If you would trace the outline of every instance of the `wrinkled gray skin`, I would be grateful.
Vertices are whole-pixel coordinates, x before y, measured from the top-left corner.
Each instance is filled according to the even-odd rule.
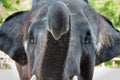
[[[32,8],[33,8],[38,4],[40,4],[38,3],[42,0],[32,0]],[[88,4],[88,0],[83,0],[86,1]]]
[[[31,21],[30,19],[31,24],[28,26],[24,26],[28,28],[26,28],[24,36],[24,46],[28,57],[28,61],[30,65],[31,71],[31,75],[36,75],[37,79],[38,80],[71,80],[71,79],[74,75],[78,75],[79,80],[92,80],[93,73],[96,59],[96,54],[98,58],[99,52],[101,55],[101,52],[106,53],[103,49],[104,47],[109,50],[109,48],[116,47],[115,44],[120,41],[119,40],[119,34],[112,26],[109,22],[105,20],[102,16],[98,14],[85,2],[81,0],[40,0],[39,5],[32,9],[31,13],[29,13],[33,15],[27,17],[31,17]],[[54,31],[55,32],[57,30],[54,30],[54,26],[58,27],[58,24],[62,25],[59,32],[61,35],[53,36],[57,34],[52,32]],[[54,23],[54,20],[59,20],[60,22],[51,25],[52,20]],[[55,14],[56,16],[51,17],[50,13],[51,13]],[[48,25],[51,30],[47,29]],[[48,24],[49,22],[47,21],[51,20],[50,24]],[[59,37],[59,39],[55,39],[55,37]],[[69,18],[69,20],[67,16],[71,16]],[[70,24],[67,27],[66,24]],[[64,31],[68,31],[65,34]],[[64,11],[69,10],[66,12]],[[54,11],[54,13],[53,12],[49,11]],[[63,29],[64,27],[64,30],[60,30]],[[66,21],[63,20],[68,20]],[[65,29],[70,29],[68,30]]]
[[[61,36],[65,34],[69,31],[70,21],[70,12],[66,5],[63,4],[65,3],[52,3],[54,4],[50,6],[48,10],[48,11],[47,15],[48,13],[47,17],[49,17],[47,20],[48,24],[47,22],[47,28],[50,33],[51,31],[51,33],[55,39],[55,40],[59,40]],[[53,8],[56,7],[58,8]],[[54,14],[55,13],[57,14]],[[59,18],[56,18],[57,17]]]
[[[108,20],[105,16],[101,15],[100,15],[110,26],[111,24],[111,27],[115,30],[116,30],[116,31],[119,35],[119,38],[116,39],[113,44],[110,45],[112,46],[108,46],[104,45],[103,46],[97,54],[96,57],[96,65],[100,64],[100,63],[108,61],[115,57],[119,56],[120,54],[120,48],[119,50],[120,46],[120,32],[119,31],[115,29],[115,28],[110,20]]]
[[[25,65],[27,63],[27,59],[25,51],[22,43],[23,35],[23,27],[22,27],[24,22],[25,22],[24,20],[27,13],[27,11],[23,11],[25,12],[18,12],[8,17],[4,22],[0,28],[0,49],[9,55],[10,57],[21,65]]]
[[[14,60],[16,61],[16,67],[17,67],[20,79],[21,80],[29,80],[30,78],[29,74],[30,74],[27,62],[27,57],[22,43],[23,41],[23,27],[22,27],[24,22],[26,21],[24,21],[26,14],[27,16],[28,11],[20,11],[22,12],[18,12],[11,15],[6,19],[0,28],[0,50],[4,51],[7,54]],[[20,64],[17,64],[18,63]]]
[[[103,62],[105,62],[111,60],[111,59],[120,55],[120,51],[119,46],[120,48],[120,43],[119,39],[117,40],[115,40],[113,44],[111,45],[113,46],[109,46],[109,47],[104,45],[97,54],[96,57],[97,57],[96,60],[96,65],[101,64]],[[101,15],[100,16],[110,25],[111,25],[112,28],[113,26],[112,22],[108,20],[105,16]],[[33,4],[32,8],[34,8],[38,3],[39,5],[39,1],[41,0],[33,0],[32,6]],[[83,0],[86,1],[88,4],[88,0]],[[118,33],[120,31],[118,31],[114,28]]]
[[[102,44],[102,45],[101,49],[98,45],[98,48],[97,46],[92,49],[98,49],[95,56],[96,56],[96,64],[100,64],[102,62],[107,61],[119,55],[120,53],[120,48],[119,50],[120,45],[120,41],[118,33],[113,27],[113,26],[110,21],[104,18],[104,17],[97,14],[93,12],[95,14],[91,14],[90,15],[90,10],[88,10],[89,13],[86,13],[84,17],[87,16],[87,15],[90,16],[92,15],[93,17],[87,17],[85,20],[84,19],[84,18],[82,20],[85,21],[86,22],[84,24],[80,24],[80,26],[85,26],[89,24],[87,23],[91,23],[92,25],[96,24],[98,25],[93,28],[91,26],[90,31],[91,30],[90,32],[94,32],[95,34],[91,35],[93,36],[96,34],[98,35],[97,38],[98,41],[95,42],[97,44],[106,42],[106,39],[109,39],[107,43],[107,44]],[[23,65],[25,65],[27,61],[25,57],[26,57],[23,47],[22,40],[23,40],[21,36],[23,36],[23,30],[21,27],[15,28],[14,28],[15,26],[17,24],[13,24],[14,22],[17,23],[18,21],[19,25],[20,25],[24,24],[22,23],[23,19],[22,14],[19,14],[19,16],[14,18],[9,18],[12,20],[7,20],[0,29],[0,48],[8,54],[12,58],[20,64]],[[33,30],[35,35],[35,40],[34,38],[33,40],[34,36],[30,37],[30,42],[33,44],[33,45],[32,46],[29,42],[29,49],[33,49],[31,53],[32,54],[27,54],[32,57],[31,58],[29,57],[33,62],[29,62],[31,63],[31,68],[32,74],[37,73],[38,77],[40,72],[40,74],[42,74],[40,71],[40,67],[39,67],[42,62],[38,63],[39,58],[41,58],[41,54],[36,54],[36,56],[40,56],[40,57],[34,58],[35,51],[39,50],[44,51],[44,47],[42,44],[41,46],[43,46],[43,49],[37,49],[40,47],[39,44],[43,43],[44,45],[48,45],[45,43],[49,41],[46,41],[46,37],[40,40],[44,42],[38,42],[40,39],[38,38],[37,37],[40,36],[40,38],[42,37],[38,34],[41,32],[45,34],[44,36],[45,36],[49,35],[45,33],[48,33],[48,32],[46,28],[48,26],[44,25],[44,24],[48,23],[46,22],[47,16],[46,18],[47,10],[48,9],[41,7],[43,8],[39,7],[44,10],[41,13],[40,11],[39,20],[35,19],[32,25],[30,30]],[[77,33],[73,34],[71,31],[76,32],[80,34],[83,38],[78,37],[77,39],[78,41],[81,40],[78,43],[82,43],[84,42],[84,37],[85,32],[86,34],[85,44],[86,42],[88,43],[91,39],[88,31],[88,33],[87,33],[81,29],[80,30],[75,28],[75,29],[70,27],[70,33],[73,35],[77,35],[75,34]],[[86,69],[87,69],[85,64],[89,65],[88,62],[89,64],[86,54],[88,50],[83,50],[87,47],[82,46],[83,49],[82,49],[85,54],[85,55],[82,55],[83,54],[81,50],[80,52],[83,57],[82,58],[78,58],[75,60],[80,59],[82,60],[78,62],[81,62],[81,70],[85,70],[85,73],[81,73],[81,75],[87,76],[88,72],[86,75],[87,70]],[[81,18],[83,17],[83,14],[81,12],[76,16],[80,16],[76,18],[75,19],[76,15],[73,15],[71,21],[73,22],[68,22],[73,24],[70,26],[74,26],[77,27],[75,23],[82,23]],[[75,75],[71,72],[79,73],[84,71],[80,71],[77,67],[75,71],[74,70],[76,66],[74,67],[73,65],[73,69],[70,70],[65,67],[64,73],[65,75],[64,79],[65,78],[70,76],[67,75]],[[61,48],[64,44],[60,44],[64,39],[62,41],[55,42],[55,49],[59,43],[60,46],[61,45],[61,47],[59,46],[57,51],[53,51],[57,53],[56,54],[60,52],[59,49],[59,47]],[[72,67],[71,60],[75,62],[74,58],[71,58],[72,55],[71,54],[67,59],[66,64],[71,64]],[[73,38],[72,39],[72,36],[70,38],[70,43],[68,45],[70,44],[74,46],[75,45],[77,44],[75,41],[71,42]],[[37,13],[37,12],[33,10],[30,12],[34,14],[33,15],[32,18],[34,18]],[[77,54],[76,51],[80,51],[75,48],[75,50],[73,46],[73,53],[75,51],[76,54]],[[99,17],[94,21],[94,18],[96,15]],[[55,41],[52,41],[52,43],[50,43],[53,47],[53,42]],[[64,49],[68,51],[68,47],[67,47]],[[87,11],[87,10],[85,7],[83,10]],[[108,46],[108,43],[110,40],[110,44]],[[73,55],[73,57],[75,56],[79,57],[76,55],[75,55]],[[38,9],[34,8],[32,8],[36,10]],[[90,19],[86,21],[87,18]],[[101,39],[103,38],[104,40],[102,41]],[[66,40],[65,38],[65,41],[69,41],[69,40]],[[16,42],[17,44],[19,46],[16,46]],[[90,63],[92,62],[89,59]],[[83,66],[85,69],[82,69]],[[30,21],[32,24],[32,20]],[[101,38],[101,34],[103,35]],[[71,53],[67,53],[67,55],[69,54]],[[58,58],[60,58],[59,56],[58,54]],[[87,62],[83,64],[83,62]],[[97,30],[96,32],[93,31]],[[37,39],[37,41],[36,42],[36,37]],[[36,46],[37,48],[33,47]],[[80,15],[82,14],[82,17]],[[97,22],[96,20],[98,20],[98,22]],[[98,23],[100,21],[102,22]],[[89,25],[90,28],[91,25]],[[41,27],[42,25],[44,27]],[[88,29],[86,28],[85,28],[86,30]],[[95,28],[98,28],[98,31],[97,29]],[[17,34],[21,34],[19,35],[17,35]],[[17,55],[21,54],[20,55],[20,56]],[[74,63],[74,64],[78,65],[75,63]],[[42,0],[41,3],[43,2]],[[45,12],[46,14],[43,13]],[[6,27],[4,26],[7,25]],[[11,26],[11,27],[7,27],[10,26]],[[28,34],[31,35],[33,34]],[[53,36],[52,38],[54,39]],[[35,44],[32,43],[37,43]],[[76,43],[74,44],[71,43]],[[11,46],[13,47],[8,47]],[[69,50],[71,49],[70,47]],[[66,57],[65,54],[64,56]],[[55,62],[54,64],[56,65]],[[34,68],[33,66],[34,63]],[[70,72],[67,71],[69,70]],[[75,7],[74,9],[76,9]],[[71,9],[70,11],[72,11]],[[74,12],[72,13],[74,14]],[[41,20],[42,18],[42,22]],[[80,18],[80,22],[79,20]],[[41,26],[39,26],[40,24]],[[69,39],[68,37],[67,39]],[[91,38],[93,39],[95,38]],[[113,37],[113,41],[112,39]],[[44,40],[45,38],[45,42]],[[95,41],[91,41],[93,42]],[[4,42],[4,46],[3,44]],[[13,45],[11,44],[15,44]],[[69,59],[70,57],[70,61]],[[37,65],[37,69],[36,67]],[[89,67],[88,65],[87,67]],[[19,20],[16,20],[17,19]],[[36,26],[38,27],[35,27]],[[45,29],[45,32],[44,31]],[[67,62],[68,60],[68,63]],[[61,70],[60,71],[61,73]]]
[[[29,65],[28,64],[23,66],[22,66],[17,63],[15,63],[19,76],[20,80],[30,80],[31,76],[30,78],[30,72]]]

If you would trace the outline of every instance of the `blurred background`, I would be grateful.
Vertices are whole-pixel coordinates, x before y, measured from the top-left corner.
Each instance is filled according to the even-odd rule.
[[[19,11],[23,11],[30,10],[31,9],[32,1],[33,0],[0,0],[0,26],[6,18],[10,15],[14,13]]]
[[[116,29],[120,30],[120,0],[88,0],[90,5],[99,13],[105,16],[110,20],[111,20],[113,24]],[[12,14],[19,11],[23,11],[30,10],[32,5],[32,0],[0,0],[0,25],[2,25],[2,24],[7,17]],[[96,76],[95,75],[94,80],[102,80],[97,77],[101,75],[96,72],[102,73],[104,69],[103,68],[102,70],[98,68],[100,67],[109,69],[107,68],[115,68],[111,70],[108,72],[106,73],[108,73],[111,71],[113,72],[114,75],[114,71],[112,71],[113,70],[116,70],[118,75],[119,73],[120,75],[120,56],[117,56],[119,57],[113,59],[110,61],[109,61],[97,66],[97,68],[95,68],[95,72]],[[12,64],[16,64],[7,56],[7,58],[5,53],[4,55],[4,53],[0,51],[0,74],[0,78],[5,75],[2,75],[3,72],[1,70],[4,69],[12,69],[11,64]],[[120,80],[120,76],[119,79],[113,79],[109,76],[110,79],[104,79],[107,80]],[[18,78],[14,79],[17,80],[18,80]],[[113,76],[117,76],[116,74]],[[13,77],[15,75],[14,73]],[[9,62],[11,63],[10,65]],[[106,76],[105,74],[104,77]],[[14,67],[13,69],[15,69]],[[119,71],[118,69],[119,67]],[[110,75],[110,74],[107,74],[109,75]],[[13,78],[12,80],[14,80]]]
[[[110,20],[111,20],[116,28],[120,30],[120,0],[88,0],[91,6],[99,13],[105,16]]]

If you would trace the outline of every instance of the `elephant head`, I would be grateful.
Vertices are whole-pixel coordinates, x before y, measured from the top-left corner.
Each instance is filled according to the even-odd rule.
[[[31,75],[33,75],[32,79],[41,80],[50,80],[48,79],[55,80],[70,80],[74,78],[73,76],[76,75],[78,76],[78,79],[91,80],[92,80],[93,71],[94,71],[95,62],[100,63],[102,62],[98,59],[108,60],[108,57],[104,58],[100,57],[105,54],[101,53],[103,52],[108,55],[104,50],[109,48],[116,44],[116,41],[119,41],[119,32],[115,30],[107,19],[95,12],[85,1],[81,0],[51,0],[41,0],[39,4],[30,12],[28,17],[31,18],[29,22],[30,24],[26,25],[24,31],[24,46],[28,57],[28,61],[30,65],[31,71]],[[107,47],[104,49],[102,48]],[[114,55],[109,54],[112,56]]]

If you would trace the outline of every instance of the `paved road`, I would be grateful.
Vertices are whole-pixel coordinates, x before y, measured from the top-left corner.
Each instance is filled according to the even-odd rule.
[[[100,68],[96,67],[95,70],[93,80],[120,80],[120,69],[116,69],[106,68]],[[19,80],[19,77],[17,71],[16,72],[15,68],[11,70],[0,70],[0,80]]]
[[[19,76],[17,71],[16,68],[15,63],[11,63],[12,67],[12,69],[10,71],[9,69],[7,70],[0,69],[0,80],[19,80]]]
[[[119,69],[111,68],[100,68],[96,67],[94,73],[94,75],[93,80],[120,80],[120,67]]]
[[[0,70],[0,80],[19,80],[19,78],[18,74],[16,70]]]

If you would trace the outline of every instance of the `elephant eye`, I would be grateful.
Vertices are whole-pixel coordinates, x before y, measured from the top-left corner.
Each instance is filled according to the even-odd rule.
[[[29,40],[30,43],[33,44],[35,43],[34,34],[32,33],[34,32],[30,33]]]
[[[90,44],[91,42],[91,35],[89,31],[87,31],[84,38],[84,44]]]

